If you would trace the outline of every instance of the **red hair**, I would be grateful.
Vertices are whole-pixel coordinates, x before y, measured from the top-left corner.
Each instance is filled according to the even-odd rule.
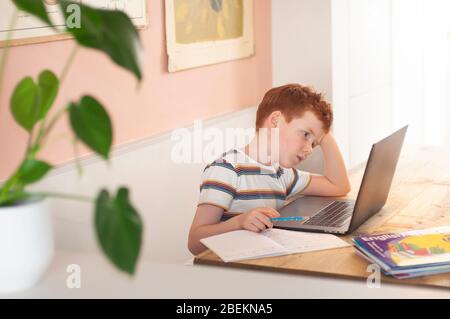
[[[302,116],[307,111],[312,111],[323,124],[323,129],[327,134],[331,127],[333,119],[333,113],[330,104],[325,101],[322,94],[314,92],[311,88],[297,84],[289,84],[282,86],[273,88],[266,92],[262,101],[258,107],[256,118],[256,128],[258,129],[263,126],[265,120],[273,111],[280,111],[284,116],[288,123],[294,119]]]

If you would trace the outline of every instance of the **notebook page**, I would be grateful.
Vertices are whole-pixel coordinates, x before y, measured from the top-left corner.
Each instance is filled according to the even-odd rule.
[[[261,233],[266,237],[269,238],[287,249],[291,253],[297,253],[330,249],[351,246],[351,245],[336,236],[329,234],[322,234],[276,229],[271,229]]]
[[[283,247],[269,238],[261,234],[246,230],[237,230],[201,239],[200,241],[217,255],[225,262],[274,256],[283,255],[290,253]]]

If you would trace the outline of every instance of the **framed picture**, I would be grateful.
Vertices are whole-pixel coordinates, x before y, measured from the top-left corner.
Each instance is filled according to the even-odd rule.
[[[168,71],[172,72],[222,62],[248,57],[254,54],[253,15],[253,0],[165,0],[166,18],[166,35],[168,58]]]
[[[6,45],[7,36],[11,33],[11,40],[8,44],[12,46],[25,44],[46,42],[71,38],[71,35],[65,32],[65,22],[57,0],[44,0],[44,4],[48,15],[56,30],[48,26],[33,16],[25,12],[19,11],[15,23],[11,25],[13,16],[17,9],[11,0],[0,0],[0,48]],[[124,11],[130,18],[138,30],[147,27],[146,0],[73,0],[76,2],[87,5],[108,10],[117,10]]]

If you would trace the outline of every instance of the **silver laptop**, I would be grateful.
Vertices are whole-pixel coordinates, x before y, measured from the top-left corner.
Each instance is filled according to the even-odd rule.
[[[308,217],[303,221],[275,221],[273,227],[292,230],[322,232],[340,234],[346,234],[350,233],[356,229],[369,218],[375,214],[383,207],[386,202],[404,139],[408,126],[405,126],[372,146],[356,201],[352,200],[337,199],[328,197],[306,196],[298,199],[287,205],[280,210],[281,217],[286,216],[297,216]]]

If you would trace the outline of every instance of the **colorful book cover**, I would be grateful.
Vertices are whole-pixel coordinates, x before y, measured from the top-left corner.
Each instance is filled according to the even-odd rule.
[[[387,245],[389,255],[395,264],[399,266],[408,266],[420,264],[425,264],[445,262],[450,262],[450,233],[448,234],[434,234],[418,236],[408,236],[401,239],[390,242]]]
[[[401,279],[410,278],[443,273],[450,272],[450,264],[449,263],[443,264],[437,266],[431,265],[426,265],[419,268],[417,266],[413,267],[406,267],[398,268],[393,270],[385,267],[384,265],[380,264],[379,265],[382,271],[386,275],[390,275],[396,278]],[[366,251],[361,250],[360,247],[355,245],[356,253],[360,256],[365,259],[371,263],[377,262],[373,258],[373,256],[369,256]]]
[[[382,267],[387,270],[402,268],[408,268],[421,267],[425,265],[429,266],[446,264],[450,263],[450,227],[443,227],[426,230],[412,231],[397,233],[391,233],[354,237],[354,242],[361,250],[365,252],[372,258],[379,262]]]

